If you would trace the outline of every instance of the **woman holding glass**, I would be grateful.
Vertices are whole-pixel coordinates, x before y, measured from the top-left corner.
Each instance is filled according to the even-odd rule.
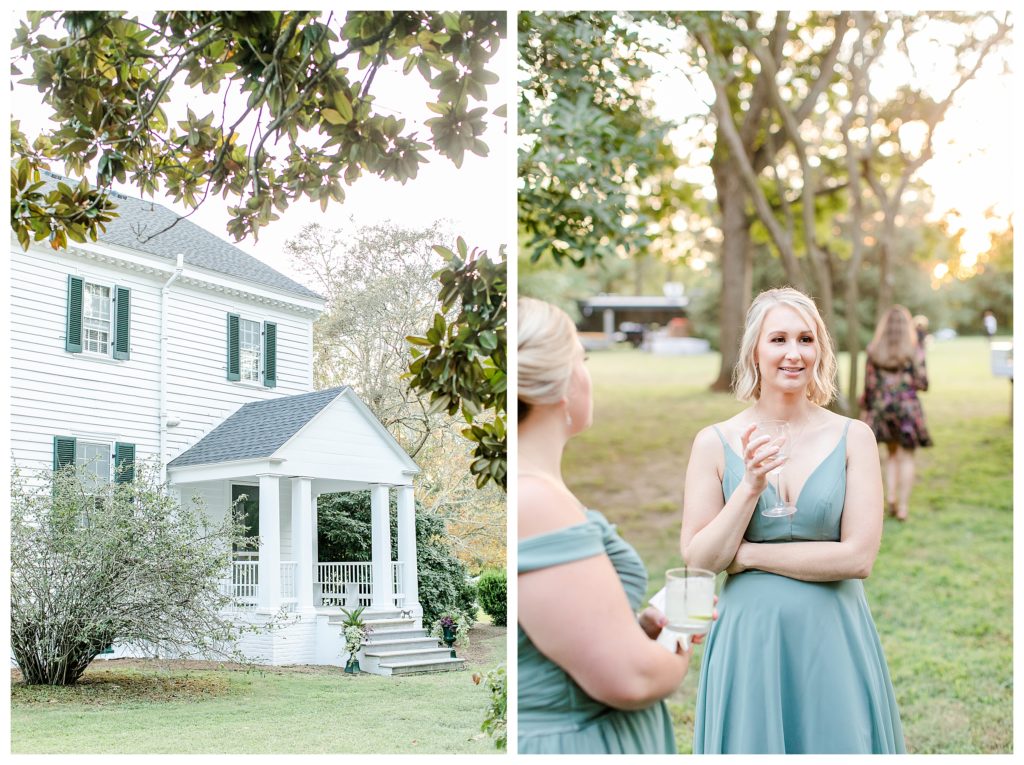
[[[749,309],[734,381],[736,396],[752,405],[732,418],[700,431],[695,439],[686,476],[681,548],[686,564],[729,574],[721,594],[718,619],[709,633],[700,678],[694,740],[694,753],[900,753],[906,750],[888,669],[860,581],[870,574],[880,543],[883,519],[881,474],[876,440],[867,425],[822,408],[835,396],[836,362],[827,330],[813,301],[795,289],[768,290],[757,297]]]
[[[667,620],[652,607],[635,616],[648,584],[643,562],[600,513],[585,508],[564,483],[561,473],[561,456],[568,439],[590,426],[592,415],[591,380],[584,364],[584,352],[571,319],[560,309],[535,299],[521,298],[518,302],[518,683],[518,753],[674,753],[676,744],[664,699],[679,686],[687,670],[692,651],[677,647],[674,654],[655,642]]]

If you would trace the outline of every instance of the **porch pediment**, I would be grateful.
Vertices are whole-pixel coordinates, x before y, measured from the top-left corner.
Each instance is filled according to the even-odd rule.
[[[419,468],[348,386],[245,404],[192,446],[168,464],[168,478],[175,483],[188,483],[256,475],[303,476],[332,483],[333,490],[362,487],[372,483],[396,485],[409,484]]]

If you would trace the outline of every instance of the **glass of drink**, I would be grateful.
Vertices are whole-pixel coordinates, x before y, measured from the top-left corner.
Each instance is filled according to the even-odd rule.
[[[710,571],[689,567],[666,570],[665,614],[668,620],[666,629],[686,635],[703,634],[709,630],[713,619],[714,604],[715,574]]]
[[[779,443],[781,449],[775,456],[787,459],[790,455],[790,427],[788,422],[784,420],[767,420],[758,423],[755,435],[767,435],[771,439],[768,444]],[[781,481],[782,467],[780,466],[768,474],[769,478],[774,478],[775,503],[767,502],[761,511],[762,515],[769,517],[785,517],[795,513],[797,509],[795,505],[786,501],[781,493]]]

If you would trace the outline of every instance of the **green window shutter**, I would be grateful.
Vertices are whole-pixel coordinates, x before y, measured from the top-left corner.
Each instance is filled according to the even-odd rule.
[[[115,312],[116,316],[114,338],[113,358],[125,360],[130,358],[130,317],[131,311],[130,292],[128,288],[117,286],[115,290]]]
[[[135,445],[127,443],[118,442],[115,444],[114,457],[114,483],[129,483],[135,480]]]
[[[54,451],[53,468],[55,472],[68,465],[74,466],[75,462],[76,448],[76,439],[72,437],[66,437],[54,436]]]
[[[84,281],[80,276],[68,275],[66,338],[66,351],[72,353],[82,353],[83,302]]]
[[[265,322],[263,334],[264,336],[264,385],[271,388],[276,387],[276,331],[277,327],[275,323]]]
[[[227,314],[227,380],[240,381],[240,320],[238,315],[234,314]]]

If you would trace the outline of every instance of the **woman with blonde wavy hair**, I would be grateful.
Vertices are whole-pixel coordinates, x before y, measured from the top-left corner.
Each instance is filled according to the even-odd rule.
[[[861,400],[862,418],[872,430],[878,442],[887,447],[886,472],[887,506],[889,514],[901,522],[908,518],[910,496],[915,476],[915,448],[932,446],[918,392],[928,390],[928,380],[923,349],[919,342],[919,334],[908,309],[900,305],[894,305],[884,313],[867,348],[864,392]]]
[[[649,607],[638,617],[634,615],[646,592],[647,574],[639,557],[599,512],[587,509],[566,486],[561,475],[561,456],[568,440],[592,424],[591,380],[584,363],[584,352],[571,318],[553,305],[525,297],[518,300],[518,694],[518,753],[674,753],[674,736],[664,698],[677,689],[687,671],[692,649],[670,652],[655,642],[666,620],[658,610]]]
[[[728,574],[719,603],[720,617],[709,632],[699,682],[694,741],[694,753],[892,753],[905,751],[902,728],[885,659],[861,583],[870,574],[880,543],[883,522],[881,473],[875,436],[864,423],[835,414],[824,407],[835,397],[836,362],[829,334],[813,301],[798,290],[783,288],[760,293],[749,309],[733,382],[738,399],[752,404],[734,417],[701,430],[694,440],[686,476],[680,548],[687,565]],[[757,426],[770,420],[788,422],[789,441],[762,433]],[[780,500],[796,508],[793,514],[777,518],[762,512]],[[776,488],[765,477],[784,465]]]

